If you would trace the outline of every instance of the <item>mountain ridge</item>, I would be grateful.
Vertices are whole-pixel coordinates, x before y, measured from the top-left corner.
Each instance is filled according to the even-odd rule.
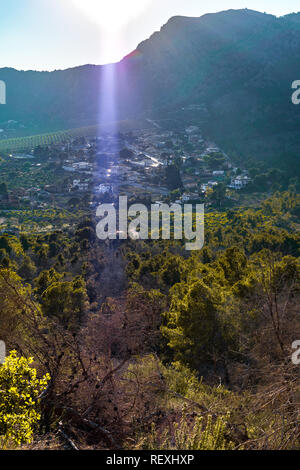
[[[279,158],[286,152],[297,153],[300,143],[297,130],[300,116],[298,108],[291,103],[291,83],[300,77],[300,65],[298,59],[298,52],[300,48],[300,14],[295,13],[279,17],[246,9],[210,13],[197,17],[174,16],[148,39],[141,42],[134,51],[115,64],[101,65],[90,64],[51,72],[19,71],[6,68],[0,69],[0,79],[7,81],[7,106],[0,107],[0,122],[10,119],[25,122],[27,126],[44,130],[74,127],[94,123],[106,118],[103,114],[105,96],[101,89],[108,73],[115,73],[116,87],[114,91],[117,105],[116,119],[128,119],[144,116],[159,118],[176,112],[185,105],[202,104],[209,110],[203,127],[209,134],[227,148],[243,155],[261,158]]]

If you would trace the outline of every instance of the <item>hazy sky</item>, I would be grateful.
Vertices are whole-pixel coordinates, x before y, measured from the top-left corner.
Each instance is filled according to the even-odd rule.
[[[70,67],[87,63],[100,64],[119,60],[125,55],[134,50],[137,44],[148,37],[174,15],[197,16],[207,13],[230,9],[247,8],[269,13],[279,16],[300,10],[299,0],[211,0],[207,2],[200,0],[0,0],[0,67],[13,67],[19,69],[50,70]]]

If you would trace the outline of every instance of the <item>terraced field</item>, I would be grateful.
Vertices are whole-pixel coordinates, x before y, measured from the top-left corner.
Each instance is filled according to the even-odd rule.
[[[138,121],[131,120],[121,121],[114,123],[109,123],[106,125],[100,127],[97,125],[66,130],[43,134],[0,140],[0,151],[5,152],[27,151],[32,149],[37,146],[45,146],[58,143],[66,142],[70,139],[77,137],[92,137],[98,135],[100,131],[115,132],[119,131],[124,132],[139,129],[152,128],[154,125],[142,119]]]
[[[0,151],[8,151],[12,152],[17,151],[25,151],[33,148],[39,146],[45,146],[53,144],[57,144],[61,142],[65,142],[74,137],[79,136],[89,136],[97,134],[97,126],[90,126],[92,127],[81,128],[44,134],[8,139],[0,141]]]

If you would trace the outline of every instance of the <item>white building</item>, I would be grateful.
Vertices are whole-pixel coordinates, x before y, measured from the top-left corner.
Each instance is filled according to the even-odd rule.
[[[232,189],[239,190],[246,186],[251,180],[248,176],[244,176],[240,175],[232,179],[232,180],[229,186],[228,187]]]
[[[71,172],[75,172],[75,168],[74,168],[70,166],[63,166],[63,169],[66,171]]]
[[[87,162],[78,162],[73,164],[73,168],[80,171],[81,170],[86,170],[90,169],[90,164]]]
[[[187,134],[191,134],[195,133],[199,131],[199,127],[197,126],[190,126],[186,128],[185,131]]]
[[[101,194],[106,194],[112,191],[112,189],[111,185],[101,184],[100,184],[97,189],[96,191]]]
[[[206,150],[207,153],[216,153],[220,151],[221,150],[217,147],[208,147]]]
[[[82,182],[79,180],[75,179],[74,181],[73,179],[73,188],[78,190],[79,191],[87,191],[88,189],[88,183],[86,182]]]

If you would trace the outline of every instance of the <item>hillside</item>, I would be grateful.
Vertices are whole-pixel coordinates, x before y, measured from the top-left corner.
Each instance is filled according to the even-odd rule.
[[[25,456],[27,450],[97,451],[104,464],[142,468],[144,464],[197,464],[203,457],[198,451],[246,451],[299,450],[300,360],[300,174],[298,160],[300,107],[292,104],[292,82],[300,78],[300,13],[280,18],[245,9],[205,15],[199,18],[174,17],[117,64],[84,66],[51,72],[19,71],[7,68],[0,70],[0,77],[7,85],[7,106],[0,106],[0,450]],[[50,2],[57,21],[62,19]]]
[[[291,83],[300,77],[300,65],[298,59],[300,43],[300,14],[294,14],[279,18],[249,10],[230,10],[223,12],[205,15],[199,18],[173,17],[161,29],[139,45],[136,50],[114,66],[100,66],[88,65],[62,71],[47,72],[19,71],[11,69],[0,69],[0,78],[7,83],[7,106],[0,107],[0,123],[12,119],[22,122],[28,132],[38,132],[90,125],[110,118],[104,113],[105,103],[104,83],[115,71],[116,119],[127,119],[141,116],[159,118],[202,119],[205,131],[225,148],[247,157],[271,158],[279,162],[288,156],[297,171],[296,157],[300,139],[298,131],[300,116],[299,109],[291,103]],[[184,114],[179,112],[184,106],[200,104],[207,112]]]
[[[181,240],[123,240],[118,247],[113,239],[104,243],[95,237],[95,222],[89,217],[81,217],[79,211],[65,212],[47,211],[51,224],[60,222],[61,230],[0,235],[0,324],[1,338],[12,352],[0,371],[0,383],[3,400],[0,411],[0,449],[17,449],[23,444],[32,449],[158,450],[299,450],[299,346],[290,346],[300,335],[299,314],[300,287],[299,240],[299,196],[289,192],[277,193],[255,208],[206,213],[206,243],[204,248],[188,256]],[[26,358],[34,357],[37,374]],[[30,400],[21,400],[24,387]],[[32,210],[25,217],[37,219]],[[33,409],[38,395],[41,403]],[[29,402],[31,414],[26,412]]]

